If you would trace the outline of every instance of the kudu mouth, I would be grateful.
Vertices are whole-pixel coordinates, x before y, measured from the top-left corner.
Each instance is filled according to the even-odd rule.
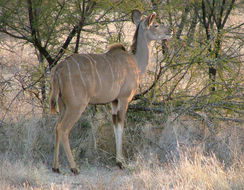
[[[163,40],[167,40],[171,38],[173,35],[173,30],[169,29],[169,31],[167,32],[163,38]]]
[[[172,33],[168,33],[170,34],[166,34],[163,38],[162,40],[167,40],[171,38],[172,37]]]
[[[160,39],[161,40],[167,40],[171,38],[172,37],[172,33],[169,33],[162,35]]]

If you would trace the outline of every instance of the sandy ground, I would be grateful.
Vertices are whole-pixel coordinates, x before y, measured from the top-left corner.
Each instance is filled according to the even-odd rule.
[[[46,184],[41,185],[43,188],[48,187],[64,188],[66,187],[69,189],[98,189],[96,188],[103,189],[118,188],[122,186],[124,186],[123,183],[124,182],[128,183],[130,177],[129,173],[116,167],[111,168],[109,169],[98,167],[92,167],[90,168],[82,169],[76,176],[67,170],[62,170],[61,174],[56,174],[52,172],[51,171],[46,173],[47,174],[46,178],[47,178]]]

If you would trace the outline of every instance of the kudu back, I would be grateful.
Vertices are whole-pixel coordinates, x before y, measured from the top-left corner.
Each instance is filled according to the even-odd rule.
[[[75,54],[68,57],[53,68],[51,76],[51,84],[52,92],[50,98],[50,113],[55,114],[57,105],[59,110],[59,118],[55,130],[55,142],[53,171],[59,173],[58,159],[60,142],[62,143],[71,171],[76,175],[78,171],[70,148],[69,137],[70,130],[77,121],[88,104],[103,104],[111,102],[112,110],[112,120],[116,143],[116,162],[118,166],[122,167],[124,160],[122,153],[122,138],[125,116],[129,103],[133,97],[139,84],[139,80],[145,71],[148,64],[151,40],[159,40],[168,39],[171,35],[171,30],[167,27],[155,23],[154,19],[156,15],[155,13],[143,18],[139,10],[132,11],[132,19],[137,28],[134,37],[132,47],[132,53],[128,52],[121,44],[116,44],[110,47],[106,53],[102,54]]]

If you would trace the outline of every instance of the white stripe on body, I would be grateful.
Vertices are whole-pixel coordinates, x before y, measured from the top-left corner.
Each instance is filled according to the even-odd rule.
[[[68,71],[68,72],[70,83],[72,94],[75,98],[75,94],[72,83],[71,74],[69,63],[68,64],[67,60],[65,60],[66,62],[67,67]]]
[[[80,76],[80,78],[82,82],[85,89],[86,96],[87,98],[87,90],[86,92],[87,88],[86,84],[82,76],[82,72],[80,66],[80,64],[75,60],[76,59],[71,56],[71,58],[76,64],[79,70]]]
[[[110,90],[112,92],[114,85],[114,73],[112,68],[111,63],[106,57],[107,56],[103,55],[102,56],[108,64],[112,75],[112,84]]]
[[[96,63],[98,63],[92,58],[93,57],[87,54],[84,56],[87,56],[90,61],[92,60],[94,64],[96,73],[98,77],[100,86],[100,90],[102,87],[102,83],[101,78],[96,67]]]

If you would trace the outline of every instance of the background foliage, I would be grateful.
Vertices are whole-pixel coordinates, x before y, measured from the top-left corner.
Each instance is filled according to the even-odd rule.
[[[174,30],[174,35],[168,42],[162,41],[153,44],[151,60],[147,73],[129,107],[126,124],[124,153],[128,160],[134,160],[137,154],[149,155],[154,152],[160,161],[164,162],[181,158],[180,150],[190,149],[190,156],[192,151],[198,152],[199,146],[205,156],[214,153],[220,161],[230,166],[236,162],[243,161],[244,146],[243,142],[244,102],[244,31],[244,6],[241,0],[193,0],[189,1],[169,0],[64,0],[0,0],[0,118],[1,154],[12,152],[15,157],[21,158],[25,155],[32,155],[33,160],[45,162],[50,166],[52,158],[52,132],[56,118],[47,116],[49,91],[50,69],[61,60],[73,53],[103,53],[110,44],[118,42],[124,44],[129,51],[135,29],[130,20],[132,9],[138,9],[146,14],[157,12],[157,22],[169,24]],[[102,161],[107,164],[114,160],[114,141],[112,137],[110,110],[110,106],[89,106],[74,129],[71,135],[71,141],[75,157],[83,162],[85,157],[91,161]]]

